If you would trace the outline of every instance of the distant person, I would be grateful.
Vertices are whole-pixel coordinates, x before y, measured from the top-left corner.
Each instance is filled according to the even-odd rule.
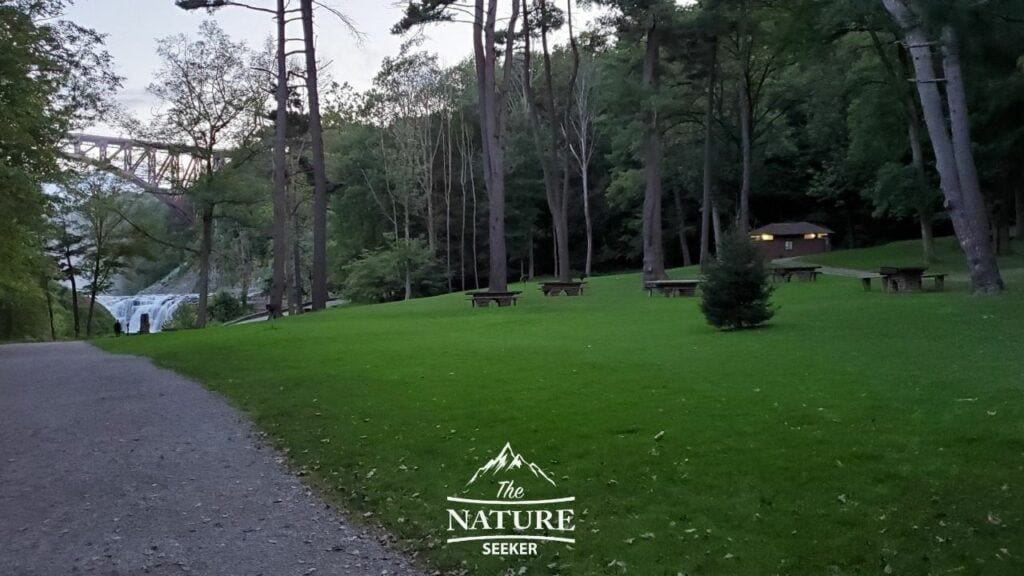
[[[115,337],[119,337],[121,336],[123,332],[123,328],[122,324],[119,320],[115,320],[114,325],[114,329]]]

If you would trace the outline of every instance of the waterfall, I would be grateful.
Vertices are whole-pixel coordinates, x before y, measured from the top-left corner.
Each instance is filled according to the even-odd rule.
[[[98,295],[96,301],[107,309],[122,325],[124,332],[129,334],[140,332],[141,318],[143,314],[149,314],[150,332],[159,332],[182,303],[198,301],[198,294],[139,294],[132,296],[122,296]]]

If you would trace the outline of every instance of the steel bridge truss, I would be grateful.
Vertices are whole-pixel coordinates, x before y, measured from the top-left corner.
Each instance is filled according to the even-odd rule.
[[[165,203],[191,219],[192,215],[184,190],[199,181],[205,173],[205,159],[200,156],[196,147],[148,142],[125,138],[101,136],[69,132],[62,143],[63,154],[69,159],[91,165],[99,169],[112,173],[152,194]],[[213,170],[218,170],[226,164],[227,160],[224,154],[216,154],[213,159]]]

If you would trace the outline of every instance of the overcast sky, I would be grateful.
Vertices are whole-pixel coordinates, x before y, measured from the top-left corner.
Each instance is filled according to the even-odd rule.
[[[107,35],[106,46],[114,58],[117,72],[125,78],[124,87],[118,97],[127,110],[144,120],[157,103],[145,92],[160,61],[155,54],[157,39],[179,33],[195,35],[201,20],[215,17],[233,38],[246,40],[252,47],[259,47],[274,32],[274,23],[270,15],[237,8],[223,8],[210,16],[204,11],[187,12],[174,6],[173,0],[76,0],[66,15],[69,19]],[[345,12],[366,36],[361,45],[335,17],[322,10],[318,12],[317,48],[321,62],[330,64],[329,73],[336,81],[349,83],[360,90],[367,88],[383,57],[396,54],[404,38],[390,34],[390,29],[401,17],[403,2],[392,0],[324,0],[329,4]],[[471,54],[471,27],[467,24],[431,25],[423,30],[426,40],[424,49],[438,53],[443,64],[453,64]],[[595,12],[581,10],[577,18],[581,30],[593,18]],[[275,4],[269,0],[247,0],[251,5],[270,7]],[[294,23],[289,36],[301,36],[301,25]],[[105,127],[97,127],[92,131],[110,134],[114,131]]]

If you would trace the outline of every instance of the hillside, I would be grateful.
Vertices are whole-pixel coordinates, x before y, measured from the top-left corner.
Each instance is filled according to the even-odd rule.
[[[543,299],[535,285],[520,286],[525,296],[515,308],[476,310],[459,294],[392,304],[346,308],[271,323],[99,341],[105,350],[150,356],[159,364],[196,378],[247,412],[328,499],[390,532],[433,567],[466,569],[472,574],[495,574],[520,561],[482,556],[465,544],[443,546],[445,498],[462,492],[468,479],[509,441],[577,499],[577,545],[548,544],[527,573],[554,574],[844,574],[890,572],[895,574],[952,573],[1019,574],[1024,568],[1018,546],[1024,539],[1024,502],[1019,495],[1023,448],[1024,292],[1015,286],[1000,298],[973,298],[956,282],[950,292],[895,296],[863,291],[855,279],[826,277],[815,283],[785,283],[776,292],[777,317],[768,329],[719,334],[705,324],[694,299],[647,298],[636,274],[592,278],[582,299]],[[822,263],[869,268],[904,249],[900,246],[829,254]]]

